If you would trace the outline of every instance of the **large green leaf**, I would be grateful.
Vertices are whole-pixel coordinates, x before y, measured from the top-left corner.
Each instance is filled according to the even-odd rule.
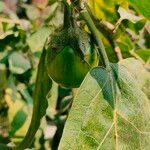
[[[137,59],[131,58],[127,58],[129,59],[125,59],[121,61],[120,60],[120,64],[121,64],[127,68],[134,76],[139,86],[142,90],[147,96],[149,99],[150,101],[150,91],[149,93],[150,89],[150,72],[149,72],[145,69],[143,64]]]
[[[46,51],[44,48],[43,51],[41,55],[40,61],[39,63],[37,76],[35,88],[33,96],[33,103],[34,105],[32,117],[30,126],[26,135],[22,142],[14,149],[19,150],[23,150],[31,145],[33,139],[40,125],[41,118],[46,114],[46,110],[48,106],[48,103],[46,97],[47,94],[51,88],[52,84],[52,82],[47,73],[45,63]]]
[[[91,70],[88,74],[80,87],[77,95],[74,100],[68,119],[65,126],[62,138],[60,143],[59,150],[69,150],[67,149],[76,150],[136,150],[149,150],[150,146],[150,104],[147,97],[145,95],[141,90],[134,77],[125,67],[119,64],[112,64],[112,73],[107,72],[104,68],[98,67]],[[113,88],[110,87],[110,83],[114,80]],[[114,106],[113,108],[110,102],[110,101],[114,100]],[[113,93],[111,89],[115,89]],[[115,93],[115,96],[112,94]]]
[[[150,6],[150,1],[148,0],[128,0],[133,6],[133,7],[147,18],[150,19],[150,8],[149,10]]]

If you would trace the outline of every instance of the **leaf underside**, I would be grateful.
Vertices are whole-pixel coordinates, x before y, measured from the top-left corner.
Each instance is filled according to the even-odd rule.
[[[145,95],[141,90],[134,77],[125,67],[119,64],[112,64],[112,71],[108,72],[103,68],[99,67],[92,69],[90,73],[86,77],[79,89],[78,93],[74,100],[68,119],[66,123],[61,141],[59,146],[59,150],[69,150],[67,149],[76,150],[135,150],[150,150],[150,104],[148,99]],[[111,90],[110,83],[112,83],[113,87]]]

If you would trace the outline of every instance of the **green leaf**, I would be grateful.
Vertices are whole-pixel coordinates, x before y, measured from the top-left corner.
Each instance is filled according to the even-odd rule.
[[[146,63],[149,59],[150,61],[150,49],[139,49],[135,51],[134,51],[141,59],[142,57],[142,61],[143,59]]]
[[[22,108],[16,113],[16,114],[13,119],[13,121],[11,123],[10,131],[10,135],[13,136],[16,132],[18,130],[22,127],[25,122],[27,118],[27,114],[24,112]]]
[[[79,89],[78,93],[75,98],[68,118],[66,123],[61,141],[59,146],[59,150],[66,150],[70,149],[75,150],[82,150],[84,149],[89,150],[93,149],[102,150],[118,149],[119,150],[123,149],[130,150],[134,149],[138,150],[142,149],[148,150],[150,146],[150,104],[146,96],[141,90],[138,85],[133,75],[123,66],[119,64],[112,64],[112,72],[111,74],[112,78],[110,78],[110,73],[103,68],[99,67],[92,69],[88,74]],[[112,92],[109,86],[113,79],[114,81],[114,90],[115,96],[112,96]],[[110,100],[114,100],[114,108],[110,104]]]
[[[134,43],[132,43],[131,39],[128,37],[124,35],[121,35],[117,40],[117,44],[121,50],[121,52],[123,56],[123,58],[127,58],[131,56],[130,52],[133,48],[134,50]]]
[[[31,64],[30,64],[29,60],[28,60],[21,55],[20,53],[15,52],[11,54],[9,58],[9,68],[12,73],[17,74],[23,74],[24,73],[31,68]]]
[[[149,93],[150,89],[150,72],[149,72],[145,69],[143,64],[137,59],[133,58],[129,58],[127,59],[121,60],[119,63],[127,68],[132,74],[136,80],[139,86],[142,90],[147,96],[149,99],[150,101],[150,91]]]
[[[32,117],[31,123],[27,133],[25,137],[21,143],[14,149],[19,150],[24,150],[24,149],[29,147],[30,146],[37,131],[40,125],[41,118],[46,114],[46,110],[48,106],[48,101],[47,103],[46,96],[47,94],[51,88],[52,84],[52,82],[47,73],[45,63],[46,51],[44,48],[43,51],[41,55],[40,61],[39,63],[37,76],[35,88],[33,96],[33,105],[34,105]]]
[[[147,18],[150,19],[150,8],[149,10],[150,6],[150,1],[148,0],[128,0],[132,5],[135,9]]]
[[[43,48],[46,41],[46,40],[51,33],[52,31],[53,30],[47,27],[43,27],[39,29],[27,39],[27,42],[32,52],[41,51]]]

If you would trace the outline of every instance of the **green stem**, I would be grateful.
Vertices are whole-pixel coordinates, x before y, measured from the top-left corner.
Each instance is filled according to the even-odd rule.
[[[64,28],[69,28],[71,25],[71,10],[69,5],[66,0],[63,0],[62,2],[64,5]]]
[[[86,10],[84,10],[80,12],[80,14],[83,20],[85,21],[93,35],[97,44],[99,48],[98,48],[102,61],[103,62],[105,67],[107,67],[105,68],[109,70],[111,69],[110,67],[110,63],[106,53],[105,48],[100,38],[99,37],[99,33],[94,23],[89,14]]]

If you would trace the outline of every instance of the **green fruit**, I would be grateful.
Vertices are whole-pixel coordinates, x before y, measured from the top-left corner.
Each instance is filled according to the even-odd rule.
[[[95,50],[93,45],[92,45],[89,37],[87,33],[78,28],[70,28],[68,29],[63,29],[62,31],[58,32],[54,35],[53,35],[50,43],[48,47],[47,54],[46,62],[47,66],[47,70],[50,77],[56,82],[64,87],[73,88],[79,87],[85,76],[91,68],[92,67],[97,66],[98,63],[97,54]]]

